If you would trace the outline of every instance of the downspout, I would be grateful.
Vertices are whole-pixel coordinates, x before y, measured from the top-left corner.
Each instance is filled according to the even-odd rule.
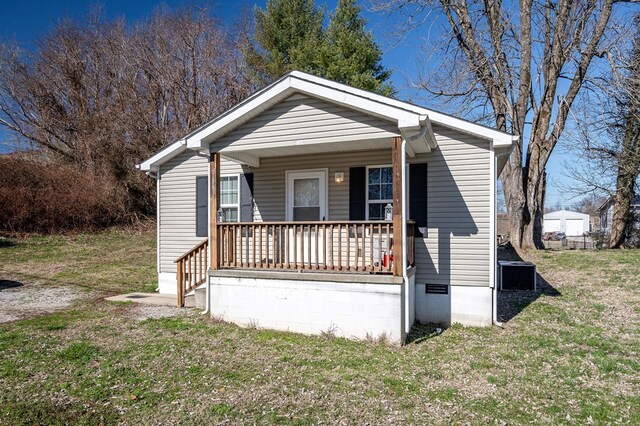
[[[410,302],[410,297],[409,293],[410,287],[409,279],[407,273],[408,262],[407,261],[407,216],[408,212],[407,205],[407,181],[406,171],[407,167],[406,158],[406,146],[407,142],[405,138],[402,138],[401,149],[401,160],[402,204],[402,243],[402,268],[403,284],[405,287],[405,311],[405,333],[409,334],[411,325],[409,324],[410,312],[409,314]]]
[[[410,287],[410,283],[407,271],[408,267],[407,254],[407,229],[408,209],[407,186],[407,172],[406,147],[409,140],[414,140],[427,137],[426,136],[429,131],[428,120],[428,116],[421,116],[419,120],[420,124],[420,132],[412,136],[402,138],[401,149],[401,162],[402,202],[402,233],[403,237],[402,252],[402,261],[403,259],[402,270],[403,284],[405,287],[405,297],[404,301],[405,305],[405,331],[408,335],[412,324],[409,324],[410,314],[409,310],[410,306],[410,297],[409,293]]]
[[[210,309],[210,280],[208,274],[208,270],[207,272],[207,281],[205,289],[206,289],[206,293],[205,310],[200,313],[203,315],[205,315],[209,313]]]
[[[506,154],[496,156],[493,144],[493,140],[490,143],[490,174],[491,178],[490,195],[491,200],[490,205],[490,268],[490,285],[492,289],[493,296],[492,305],[492,323],[498,327],[503,328],[504,324],[498,320],[498,306],[497,295],[498,291],[496,275],[497,263],[496,225],[496,216],[497,212],[496,203],[496,187],[498,175],[496,177],[497,163],[498,158]]]
[[[159,166],[156,166],[147,172],[146,171],[146,175],[156,180],[156,246],[156,275],[159,279],[160,267],[160,246],[161,248],[160,239],[160,173]],[[159,281],[158,285],[154,291],[154,292],[159,293]]]
[[[210,311],[210,288],[211,282],[208,269],[206,272],[207,276],[206,278],[205,297],[205,310],[200,313],[203,315],[207,315]],[[208,257],[212,246],[211,239],[211,227],[207,225],[208,231],[208,251],[206,254]],[[208,192],[212,191],[211,190],[211,173],[208,173]],[[208,208],[208,216],[207,223],[211,225],[211,215],[210,208]],[[211,155],[210,150],[207,157],[211,162]]]

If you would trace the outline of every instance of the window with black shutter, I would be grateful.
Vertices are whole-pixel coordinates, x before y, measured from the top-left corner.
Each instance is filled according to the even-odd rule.
[[[253,181],[254,173],[245,173],[240,176],[240,222],[253,222]]]
[[[349,169],[349,220],[364,220],[366,215],[366,167],[353,167]]]

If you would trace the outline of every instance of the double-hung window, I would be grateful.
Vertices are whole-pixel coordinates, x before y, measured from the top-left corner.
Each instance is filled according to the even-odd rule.
[[[239,175],[226,175],[220,177],[220,206],[225,215],[225,222],[239,222],[239,205],[240,201],[239,186]]]
[[[392,204],[393,192],[393,175],[391,166],[372,166],[367,168],[367,207],[366,211],[368,220],[385,220],[385,205]]]

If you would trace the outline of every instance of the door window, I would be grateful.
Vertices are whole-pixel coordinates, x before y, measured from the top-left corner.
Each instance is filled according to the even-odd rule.
[[[299,171],[287,173],[287,220],[300,221],[321,221],[326,219],[326,213],[327,195],[326,191],[327,185],[327,172],[323,170],[318,171]]]
[[[303,178],[301,179],[294,179],[293,190],[294,194],[293,201],[293,221],[316,221],[320,220],[320,178]]]

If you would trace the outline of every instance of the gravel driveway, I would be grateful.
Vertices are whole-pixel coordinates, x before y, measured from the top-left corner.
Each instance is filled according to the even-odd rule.
[[[8,322],[22,319],[45,313],[51,312],[68,306],[75,301],[83,297],[87,294],[76,290],[71,286],[57,286],[45,285],[37,282],[33,283],[25,283],[9,280],[0,279],[0,323]]]

